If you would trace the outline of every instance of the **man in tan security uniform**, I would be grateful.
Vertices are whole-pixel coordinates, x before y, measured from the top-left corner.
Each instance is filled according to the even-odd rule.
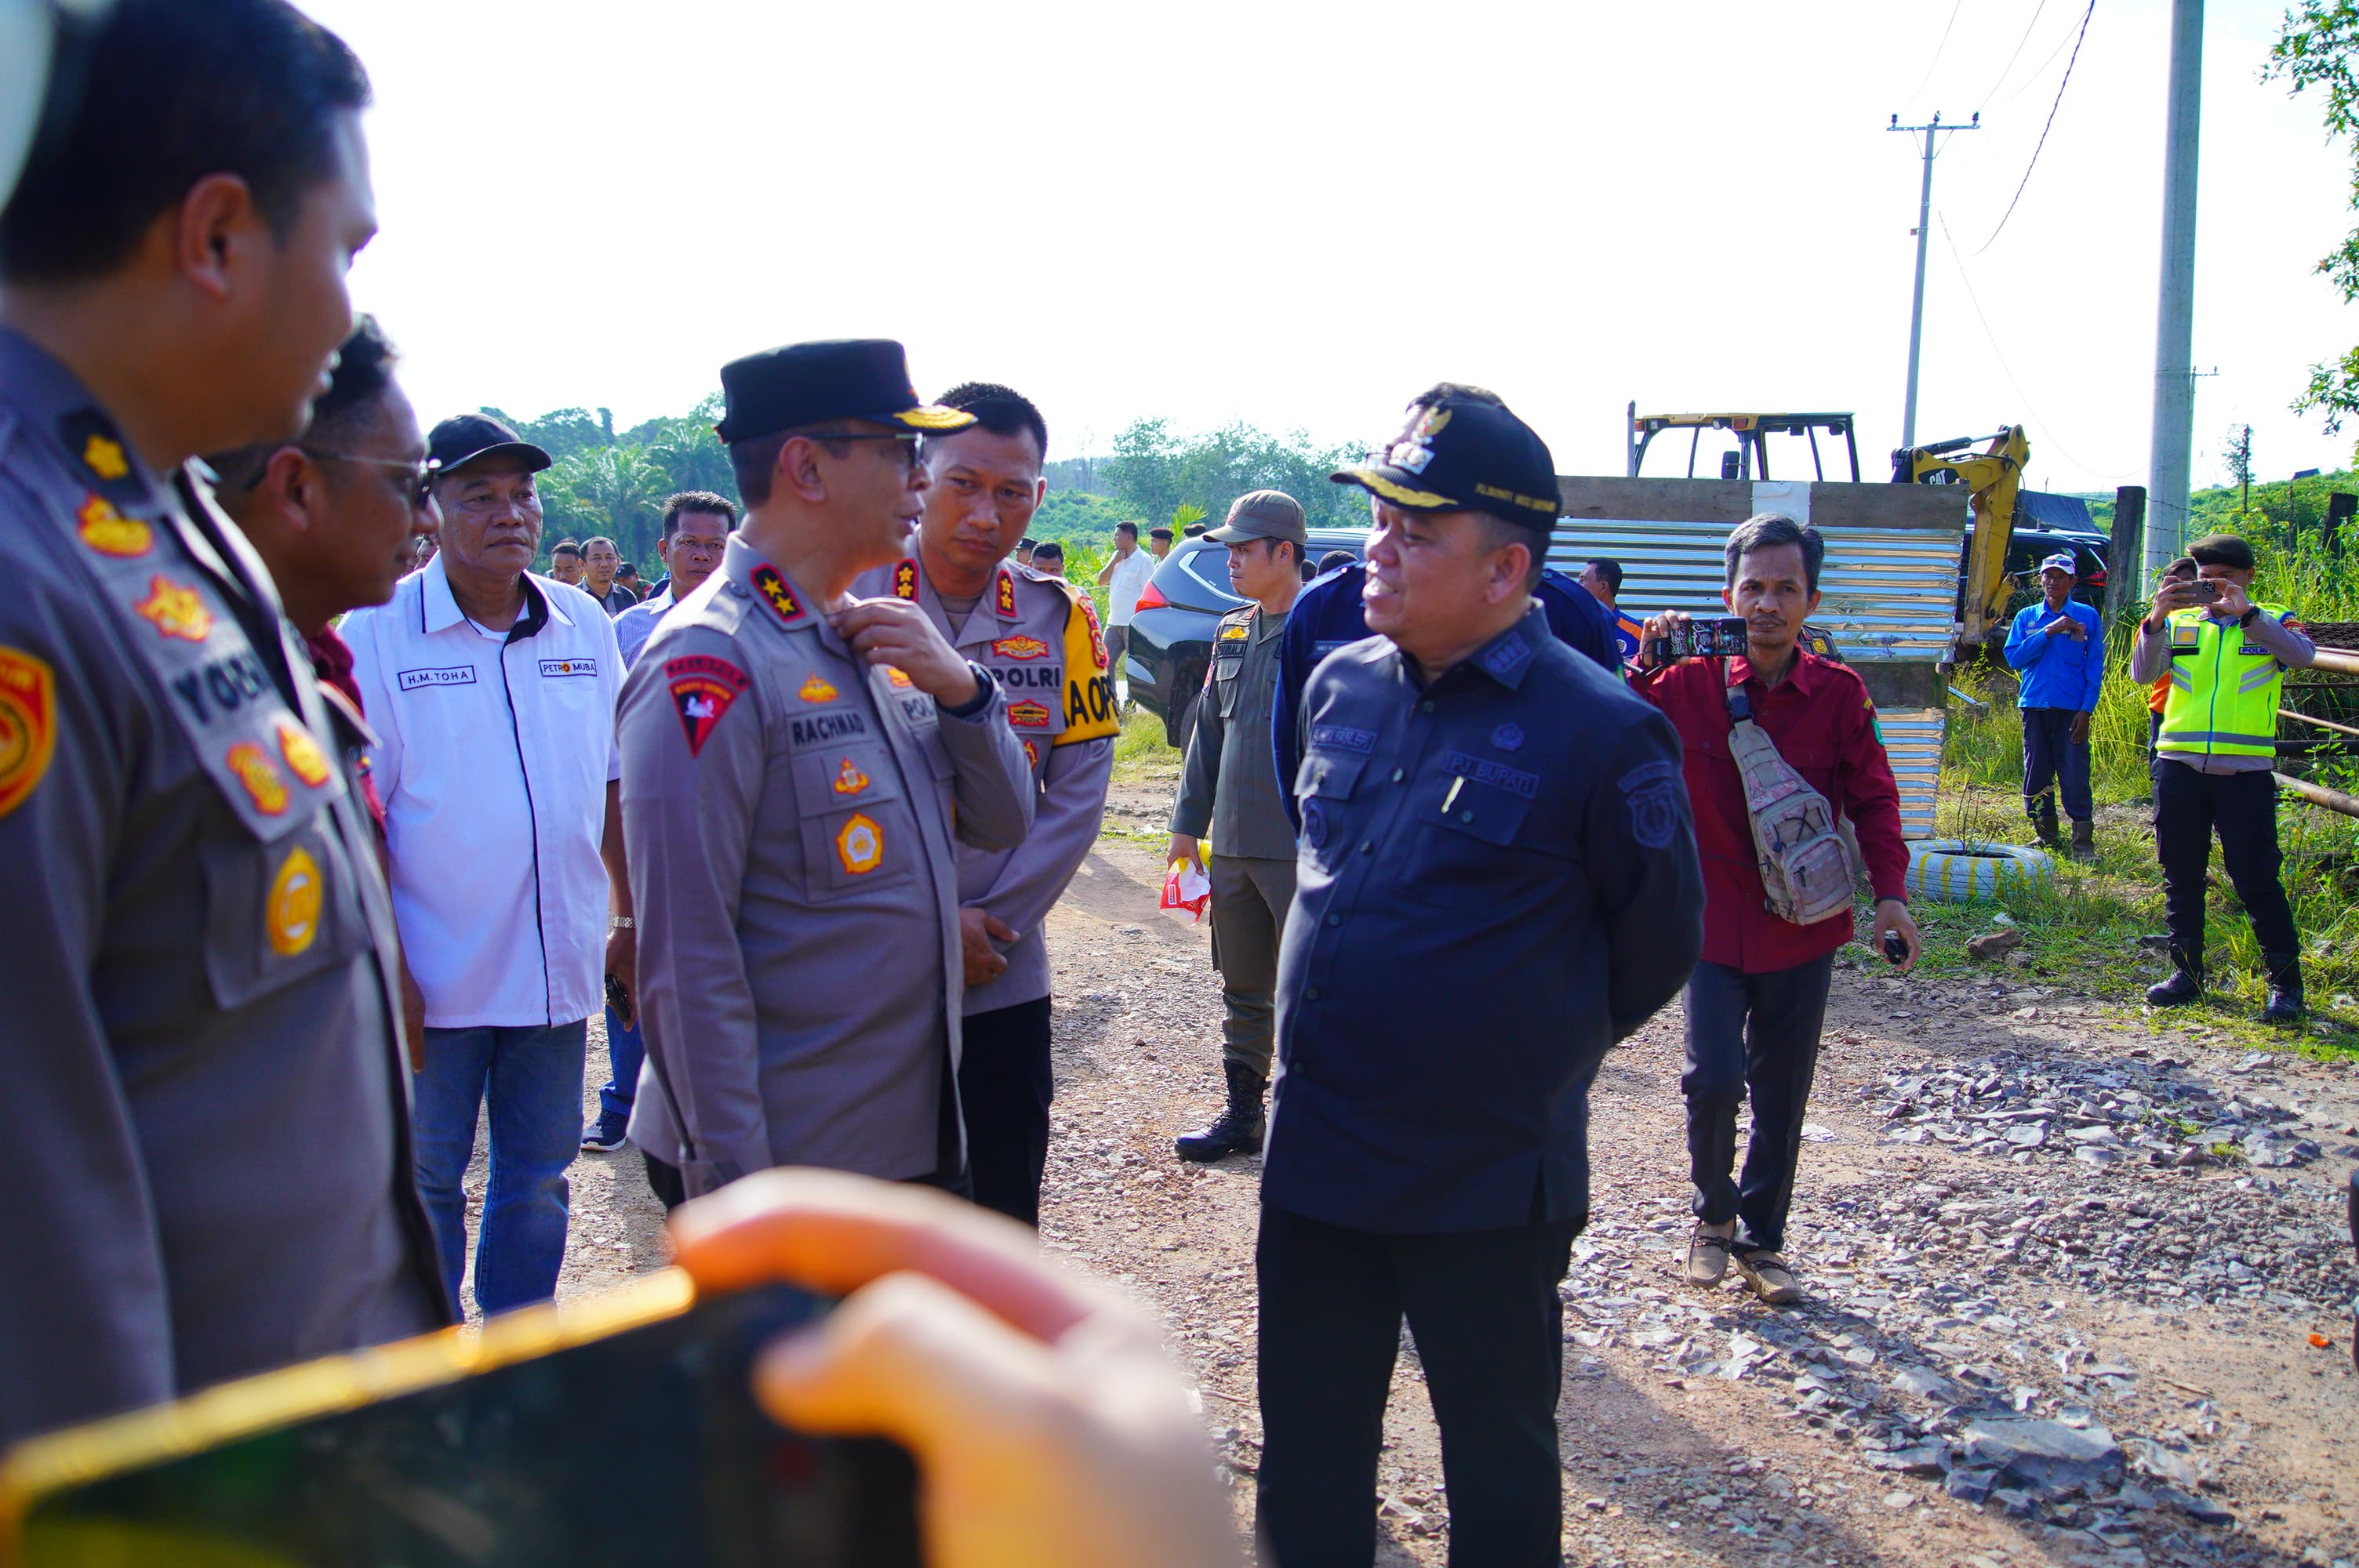
[[[146,0],[120,5],[88,42],[80,102],[49,128],[0,221],[0,558],[12,589],[0,606],[0,1066],[12,1110],[0,1173],[0,1444],[291,1362],[424,1331],[450,1318],[410,1166],[395,938],[367,820],[331,753],[334,738],[310,670],[261,560],[212,503],[192,454],[297,435],[330,354],[353,326],[342,269],[375,228],[358,115],[369,94],[364,71],[342,44],[287,6],[253,0]]]
[[[851,595],[859,574],[902,559],[928,480],[915,450],[919,432],[963,428],[971,415],[919,403],[897,342],[858,341],[799,344],[734,361],[721,371],[727,412],[720,426],[747,510],[717,572],[663,619],[626,680],[619,715],[625,834],[637,921],[638,1010],[649,1054],[628,1129],[668,1203],[776,1164],[814,1165],[963,1188],[963,1151],[956,1094],[963,964],[956,878],[958,845],[1012,849],[1032,826],[1034,787],[997,678],[956,654],[915,603]]]
[[[1043,932],[1045,918],[1093,847],[1102,822],[1117,730],[1104,641],[1091,599],[1074,585],[1006,562],[1044,495],[1045,423],[1032,403],[1005,386],[968,383],[943,395],[942,404],[974,416],[975,425],[924,440],[928,486],[916,549],[901,562],[862,577],[855,589],[916,602],[961,654],[991,672],[1007,693],[1007,712],[1037,791],[1033,828],[1020,847],[997,851],[961,847],[958,877],[966,989],[959,1082],[975,1200],[1037,1227],[1054,1084],[1050,1053],[1050,970]]]

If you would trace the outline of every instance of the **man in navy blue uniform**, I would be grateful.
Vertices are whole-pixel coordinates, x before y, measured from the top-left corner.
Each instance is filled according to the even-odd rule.
[[[1331,653],[1369,634],[1362,606],[1366,568],[1355,562],[1321,577],[1302,589],[1288,618],[1277,653],[1278,666],[1273,702],[1272,741],[1281,800],[1298,829],[1300,824],[1291,788],[1303,754],[1298,723],[1301,694],[1313,668]],[[1549,630],[1556,638],[1620,677],[1623,663],[1613,611],[1599,602],[1573,579],[1552,569],[1544,569],[1532,596],[1546,614]],[[1545,556],[1546,539],[1535,546]]]
[[[1490,393],[1443,384],[1412,405],[1408,428],[1383,454],[1333,477],[1371,491],[1375,518],[1363,596],[1371,635],[1327,657],[1303,689],[1298,888],[1280,947],[1276,1087],[1256,1250],[1263,1451],[1257,1522],[1286,1568],[1372,1563],[1382,1421],[1404,1314],[1414,1334],[1440,1427],[1452,1519],[1451,1562],[1511,1567],[1560,1563],[1560,1482],[1555,1420],[1562,1354],[1559,1283],[1588,1213],[1587,1092],[1604,1054],[1679,991],[1701,945],[1702,889],[1677,737],[1667,719],[1553,636],[1532,596],[1558,502],[1548,449]]]

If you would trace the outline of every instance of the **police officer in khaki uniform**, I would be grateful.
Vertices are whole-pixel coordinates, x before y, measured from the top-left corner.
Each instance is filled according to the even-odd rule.
[[[898,564],[863,576],[854,591],[915,601],[960,654],[991,672],[1008,695],[1007,713],[1037,793],[1033,829],[1016,849],[959,848],[959,890],[966,989],[959,1080],[975,1201],[1037,1227],[1052,1100],[1050,969],[1043,931],[1046,917],[1094,844],[1103,817],[1117,730],[1105,644],[1092,600],[1074,585],[1006,562],[1044,495],[1045,423],[1030,401],[1006,386],[970,382],[942,395],[943,405],[973,416],[976,424],[924,440],[929,482],[915,549]]]
[[[799,344],[735,360],[721,372],[727,412],[720,426],[747,510],[717,572],[663,619],[626,680],[619,717],[625,834],[637,921],[638,1009],[649,1054],[628,1128],[666,1200],[701,1194],[770,1164],[813,1165],[962,1187],[963,1154],[955,1087],[964,964],[956,878],[958,845],[1010,850],[1031,827],[1035,788],[998,679],[954,652],[916,603],[850,594],[860,573],[902,559],[928,481],[916,450],[919,432],[963,428],[972,415],[919,402],[897,342],[853,341]]]
[[[82,97],[41,146],[0,221],[0,556],[13,591],[0,600],[0,860],[12,873],[0,911],[0,1065],[12,1110],[0,1171],[0,1442],[303,1358],[423,1331],[450,1318],[409,1166],[394,934],[365,816],[332,756],[335,735],[266,568],[212,502],[191,454],[296,435],[330,354],[353,324],[342,269],[375,228],[357,115],[369,96],[364,72],[341,43],[276,0],[123,0],[91,44]]]
[[[1250,492],[1232,504],[1225,525],[1205,536],[1228,546],[1232,589],[1252,602],[1223,617],[1217,624],[1204,691],[1199,699],[1171,823],[1170,859],[1201,861],[1199,842],[1210,830],[1213,958],[1224,982],[1223,1064],[1227,1106],[1210,1127],[1175,1141],[1180,1157],[1203,1162],[1261,1147],[1265,1129],[1262,1098],[1270,1076],[1273,1044],[1273,997],[1279,940],[1295,888],[1295,838],[1276,771],[1271,727],[1281,636],[1299,589],[1307,534],[1301,504],[1279,491]]]

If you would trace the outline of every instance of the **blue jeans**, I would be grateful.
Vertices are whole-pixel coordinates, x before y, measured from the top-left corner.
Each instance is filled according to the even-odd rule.
[[[603,1011],[611,1074],[610,1080],[600,1088],[601,1119],[619,1129],[627,1123],[645,1054],[645,1046],[639,1025],[636,1021],[629,1026],[622,1025],[611,1005]]]
[[[2020,709],[2024,730],[2024,794],[2027,815],[2035,817],[2039,801],[2054,785],[2061,794],[2065,816],[2074,822],[2093,819],[2090,743],[2085,740],[2074,744],[2070,732],[2081,715],[2073,709],[2028,708]]]
[[[416,1076],[414,1114],[418,1184],[434,1227],[444,1279],[454,1302],[459,1301],[466,1255],[464,1177],[472,1155],[479,1109],[489,1099],[490,1170],[476,1256],[475,1302],[485,1315],[552,1298],[565,1247],[571,1188],[565,1173],[578,1152],[587,1019],[564,1025],[425,1030],[425,1067]]]

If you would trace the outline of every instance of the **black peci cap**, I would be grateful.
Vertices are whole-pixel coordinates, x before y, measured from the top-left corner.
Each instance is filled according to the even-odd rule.
[[[732,444],[784,430],[834,421],[858,419],[938,434],[974,424],[973,414],[921,402],[908,375],[903,345],[889,340],[836,340],[794,344],[745,356],[723,366],[721,373],[726,413],[714,430],[723,443]]]
[[[2241,536],[2222,534],[2205,536],[2186,546],[2187,554],[2200,566],[2216,566],[2249,571],[2256,569],[2256,558],[2250,544]]]
[[[525,458],[528,471],[541,471],[552,466],[552,460],[543,449],[523,440],[516,432],[497,419],[480,414],[459,415],[439,422],[429,436],[429,455],[440,477],[449,477],[459,469],[483,457],[513,454]]]
[[[1333,481],[1359,485],[1392,505],[1418,512],[1482,511],[1545,533],[1560,511],[1552,457],[1537,433],[1503,406],[1462,394],[1447,394],[1429,407],[1413,407],[1406,427],[1384,451],[1371,454],[1367,461],[1331,474]]]

